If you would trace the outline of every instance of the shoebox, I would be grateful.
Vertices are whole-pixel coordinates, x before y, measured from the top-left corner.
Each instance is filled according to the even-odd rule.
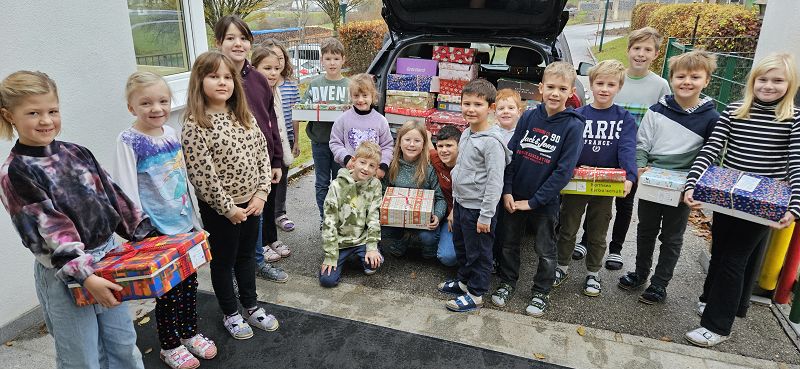
[[[622,197],[624,194],[624,183],[622,182],[599,181],[585,180],[579,180],[573,179],[559,192],[562,194],[574,194],[581,195],[604,196]]]
[[[479,67],[477,64],[461,64],[445,62],[439,62],[439,71],[438,75],[440,79],[449,80],[457,80],[470,81],[477,78]]]
[[[592,167],[586,166],[576,167],[574,171],[573,179],[578,180],[603,181],[610,182],[624,182],[626,179],[626,172],[624,169],[614,168]]]
[[[387,115],[390,114],[398,115],[406,117],[413,117],[424,118],[430,115],[436,111],[436,110],[432,108],[428,109],[419,109],[400,107],[390,106],[386,106],[384,110]],[[400,118],[405,119],[403,122],[407,121],[407,118]],[[401,121],[397,123],[402,123]]]
[[[456,95],[460,96],[462,93],[464,87],[469,81],[457,80],[450,80],[444,79],[440,77],[439,80],[439,93],[446,95]]]
[[[437,102],[440,103],[444,102],[449,103],[460,104],[461,102],[461,96],[459,95],[450,95],[440,94],[438,95],[437,96]]]
[[[779,221],[787,211],[792,190],[786,182],[718,166],[710,166],[700,178],[695,186],[693,197],[696,201],[704,202],[703,207],[710,210],[764,225],[777,226]]]
[[[446,62],[462,64],[473,64],[475,60],[475,56],[476,50],[471,48],[464,48],[441,46],[434,46],[432,59],[443,62]]]
[[[661,168],[652,168],[639,177],[639,186],[637,190],[637,195],[640,200],[645,200],[661,204],[677,207],[682,200],[683,192],[687,177],[687,172],[663,169]]]
[[[441,111],[454,112],[461,113],[462,111],[461,105],[456,103],[441,102],[437,102],[436,106],[435,106],[437,110]]]
[[[407,108],[421,110],[428,110],[434,107],[435,99],[435,94],[427,92],[413,91],[406,91],[388,90],[387,93],[385,106],[390,107]]]
[[[431,92],[431,84],[432,76],[424,75],[398,74],[389,74],[387,82],[387,90],[412,91]]]
[[[117,300],[122,301],[160,297],[189,276],[197,271],[197,269],[212,259],[205,232],[195,232],[173,236],[163,236],[150,238],[134,243],[125,243],[94,264],[95,274],[124,287],[121,291],[114,293]],[[97,303],[89,291],[77,283],[70,283],[68,286],[78,306],[84,306]]]
[[[430,115],[425,119],[426,128],[432,135],[436,135],[441,128],[446,125],[452,125],[462,131],[468,127],[469,125],[463,117],[462,113],[452,112],[437,110]]]
[[[436,76],[437,74],[438,61],[429,59],[411,58],[398,58],[396,62],[396,73],[400,74],[419,75]]]
[[[434,190],[415,189],[395,187],[388,187],[383,198],[380,209],[380,225],[385,226],[418,229],[427,229],[432,215],[434,203]]]
[[[343,112],[350,108],[351,104],[338,104],[316,103],[297,103],[292,106],[292,120],[305,121],[315,121],[332,122],[339,118]]]
[[[538,84],[530,81],[504,78],[499,78],[497,81],[497,90],[508,88],[518,92],[523,100],[529,100],[542,101],[542,96],[539,90]]]

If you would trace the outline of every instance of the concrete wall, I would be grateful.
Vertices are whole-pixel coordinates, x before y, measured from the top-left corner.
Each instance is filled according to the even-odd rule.
[[[800,57],[800,24],[796,19],[798,14],[800,14],[800,1],[774,0],[769,0],[767,5],[755,55],[755,60],[757,61],[771,53],[776,52],[787,52],[793,54],[796,60]]]

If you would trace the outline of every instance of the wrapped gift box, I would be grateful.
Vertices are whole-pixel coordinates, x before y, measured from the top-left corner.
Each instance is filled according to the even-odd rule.
[[[532,100],[541,101],[542,99],[538,84],[530,81],[504,78],[497,79],[497,90],[508,88],[518,92],[523,100]]]
[[[386,100],[385,107],[409,108],[413,109],[426,110],[433,108],[435,100],[435,96],[433,93],[416,91],[404,91],[388,90]]]
[[[419,229],[427,229],[432,215],[434,203],[434,190],[415,189],[394,187],[388,187],[384,195],[380,209],[380,225],[385,226]]]
[[[300,121],[315,121],[332,122],[339,118],[344,111],[350,108],[351,105],[347,104],[305,103],[299,103],[292,106],[292,119]]]
[[[128,251],[150,249],[166,249],[171,248],[177,250],[180,256],[178,261],[182,278],[183,279],[196,272],[198,268],[211,260],[210,248],[207,239],[207,234],[204,232],[192,232],[170,236],[162,236],[149,238],[135,243],[123,244],[120,251]]]
[[[450,125],[460,129],[458,130],[463,132],[469,125],[467,124],[462,125],[460,124],[448,124],[444,123],[426,122],[426,130],[432,134],[434,136],[438,134],[441,129],[445,126]]]
[[[658,168],[652,168],[639,177],[639,186],[637,190],[637,194],[640,200],[645,200],[661,204],[673,206],[678,206],[682,200],[682,196],[687,177],[687,172],[677,171]]]
[[[444,125],[452,125],[462,131],[468,127],[469,125],[463,117],[461,113],[442,111],[436,111],[426,118],[426,129],[433,135],[437,134]]]
[[[436,104],[436,109],[442,111],[452,112],[456,112],[460,113],[462,112],[461,105],[456,103],[440,102]]]
[[[424,75],[396,74],[389,74],[387,84],[387,90],[414,91],[431,92],[431,84],[432,76]]]
[[[429,59],[409,58],[398,58],[396,64],[396,73],[401,74],[418,75],[437,76],[437,71],[438,61]]]
[[[584,166],[580,167],[574,169],[573,179],[580,180],[616,182],[624,182],[626,179],[626,170],[615,168],[592,167]]]
[[[449,80],[457,80],[470,81],[477,78],[479,66],[475,64],[468,65],[464,64],[448,63],[440,63],[439,71],[439,75],[440,79]],[[453,65],[462,66],[468,67],[466,69],[460,68],[461,69],[449,68]]]
[[[433,53],[433,59],[444,62],[464,64],[474,64],[476,50],[471,48],[462,48],[442,46],[434,46]]]
[[[714,166],[710,166],[697,182],[694,190],[693,197],[696,201],[704,202],[703,207],[718,212],[764,225],[775,226],[787,211],[791,195],[791,189],[786,182],[731,169]]]
[[[461,96],[464,86],[469,82],[458,80],[450,80],[439,78],[439,93],[446,95],[456,95]]]
[[[561,191],[561,194],[573,194],[599,196],[607,196],[622,197],[624,194],[624,182],[618,182],[597,181],[585,180],[576,180],[572,179]]]
[[[479,68],[479,64],[464,64],[445,62],[439,62],[438,65],[439,70],[450,70],[467,71],[476,70],[476,73]]]
[[[429,92],[435,93],[439,93],[440,85],[440,80],[438,76],[434,76],[436,77],[432,77]]]
[[[441,103],[443,102],[459,104],[461,103],[461,96],[459,95],[451,95],[439,94],[437,97],[437,102]]]
[[[419,109],[399,107],[387,106],[385,108],[385,113],[389,114],[393,114],[411,117],[417,117],[424,118],[430,115],[435,112],[435,109]]]

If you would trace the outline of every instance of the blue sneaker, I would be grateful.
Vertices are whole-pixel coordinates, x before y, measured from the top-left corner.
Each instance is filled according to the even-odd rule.
[[[446,308],[451,311],[456,312],[468,312],[475,311],[481,308],[482,304],[482,300],[477,302],[468,294],[464,294],[452,300],[449,300],[446,304]]]
[[[453,280],[448,280],[438,285],[438,291],[444,293],[455,295],[461,295],[466,293],[468,291],[462,290],[457,279],[451,279]]]

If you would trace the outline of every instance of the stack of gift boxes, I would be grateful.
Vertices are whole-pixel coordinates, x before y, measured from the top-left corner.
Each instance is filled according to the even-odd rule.
[[[585,167],[579,167],[574,169],[573,178],[561,192],[563,194],[571,194],[601,196],[608,196],[621,197],[624,193],[624,182],[626,179],[626,170],[615,168]]]

